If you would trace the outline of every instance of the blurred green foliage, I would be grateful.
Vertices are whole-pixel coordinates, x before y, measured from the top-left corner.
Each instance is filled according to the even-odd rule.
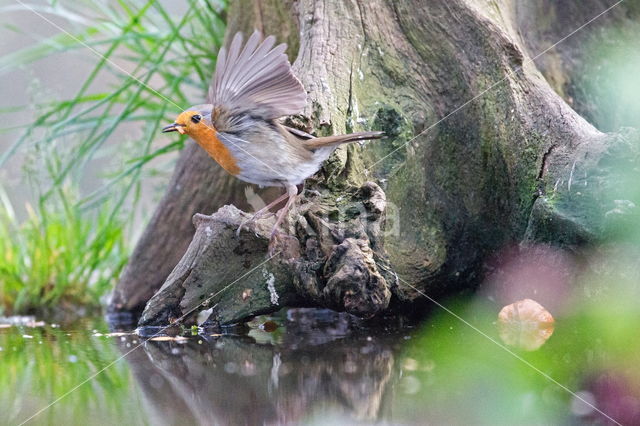
[[[5,200],[0,216],[1,245],[4,252],[0,257],[0,305],[5,311],[15,313],[54,305],[61,301],[96,304],[119,272],[126,257],[127,237],[138,233],[125,230],[124,224],[132,224],[141,195],[143,179],[149,176],[149,161],[182,148],[184,139],[176,136],[173,142],[153,146],[163,124],[172,121],[180,109],[204,97],[223,36],[226,0],[189,0],[180,15],[167,8],[177,6],[153,0],[139,2],[86,0],[76,2],[51,0],[47,3],[17,3],[0,8],[0,12],[20,10],[40,15],[44,26],[63,20],[66,31],[0,58],[0,72],[23,68],[43,58],[88,49],[96,53],[95,66],[70,99],[52,100],[43,89],[29,109],[35,111],[35,117],[12,146],[0,153],[0,168],[19,153],[25,156],[24,177],[38,195],[38,199],[24,224],[16,219],[9,202]],[[86,179],[100,169],[102,181],[87,193]],[[114,138],[123,126],[134,129],[124,140]],[[5,28],[25,35],[28,30],[6,23]],[[22,104],[7,112],[28,108]],[[3,129],[14,133],[21,129]]]
[[[538,351],[526,352],[504,345],[500,340],[495,323],[499,307],[479,298],[457,304],[449,302],[448,306],[472,325],[474,329],[442,310],[405,349],[399,360],[402,370],[394,412],[402,414],[397,417],[411,423],[427,417],[433,424],[578,424],[613,424],[576,397],[575,393],[623,424],[638,420],[639,412],[627,409],[625,400],[638,402],[640,397],[640,374],[636,367],[640,361],[640,312],[635,301],[640,295],[638,266],[629,257],[602,274],[589,274],[582,277],[564,311],[556,314],[555,332]],[[606,390],[621,404],[613,404],[597,385],[603,378],[620,384],[618,388]]]
[[[638,37],[640,37],[640,12],[629,12],[629,20],[623,25],[606,27],[594,35],[582,51],[584,57],[575,73],[575,83],[572,95],[576,98],[578,111],[601,131],[617,131],[622,127],[640,127],[640,80],[637,75],[640,64],[640,49],[638,49]],[[625,2],[628,9],[635,7],[640,10],[640,2]]]

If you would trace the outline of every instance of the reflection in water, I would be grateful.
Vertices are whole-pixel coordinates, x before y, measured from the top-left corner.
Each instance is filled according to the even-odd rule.
[[[460,424],[606,424],[602,411],[626,424],[640,424],[640,389],[638,324],[640,316],[634,297],[627,296],[612,303],[594,303],[557,319],[555,335],[535,352],[518,352],[519,358],[496,345],[495,309],[479,303],[448,304],[482,334],[445,312],[429,317],[415,332],[403,324],[389,330],[388,324],[363,324],[346,315],[320,311],[294,310],[277,317],[257,319],[241,336],[192,336],[171,340],[152,340],[141,343],[137,335],[109,333],[102,320],[57,326],[51,324],[0,328],[0,424],[18,424],[58,398],[64,397],[28,424],[125,424],[130,425],[217,424]],[[537,371],[543,372],[584,398],[579,399]],[[615,310],[601,308],[615,305]]]
[[[20,424],[59,398],[63,398],[44,411],[27,424],[31,425],[78,424],[145,424],[144,414],[139,411],[138,395],[124,362],[116,362],[96,376],[94,380],[86,380],[121,356],[112,342],[122,337],[108,337],[106,324],[100,319],[87,319],[68,324],[59,324],[37,321],[3,323],[0,329],[0,424]]]
[[[393,375],[394,367],[393,342],[399,339],[391,335],[371,337],[366,331],[353,327],[348,316],[333,313],[324,318],[309,314],[304,310],[291,311],[286,324],[286,332],[276,337],[272,343],[258,344],[251,336],[201,337],[180,341],[147,341],[141,349],[129,355],[127,360],[142,392],[152,424],[291,424],[322,415],[325,422],[327,413],[342,419],[368,421],[384,418],[384,408],[389,402],[387,389]],[[271,336],[261,330],[252,330],[251,335],[267,341]],[[123,352],[128,351],[125,340],[120,343]]]

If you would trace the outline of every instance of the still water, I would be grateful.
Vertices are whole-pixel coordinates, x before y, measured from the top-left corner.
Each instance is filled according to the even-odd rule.
[[[635,400],[629,383],[639,376],[628,369],[637,367],[637,354],[630,360],[603,349],[604,341],[589,343],[580,329],[567,319],[567,328],[559,327],[549,343],[534,353],[511,353],[490,340],[498,337],[490,320],[472,310],[464,319],[486,327],[487,337],[451,316],[434,316],[418,326],[403,324],[365,324],[348,315],[322,310],[294,310],[254,320],[249,328],[226,335],[196,335],[175,339],[164,338],[144,341],[135,334],[111,330],[101,317],[67,324],[44,323],[4,326],[0,327],[0,424],[19,424],[40,411],[28,424],[154,425],[359,424],[615,424],[596,412],[596,405],[633,421]],[[608,405],[601,389],[617,398],[627,398],[628,411]],[[562,387],[577,392],[574,396]]]

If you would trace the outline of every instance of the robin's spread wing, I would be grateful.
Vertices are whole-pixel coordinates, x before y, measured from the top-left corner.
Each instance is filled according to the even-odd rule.
[[[216,69],[209,91],[209,101],[214,107],[221,107],[232,113],[248,111],[253,115],[267,120],[300,113],[306,104],[306,94],[303,86],[293,73],[285,51],[286,43],[273,47],[276,39],[271,35],[261,42],[261,35],[256,30],[242,49],[243,36],[240,32],[235,35],[228,50],[224,47],[219,51]]]

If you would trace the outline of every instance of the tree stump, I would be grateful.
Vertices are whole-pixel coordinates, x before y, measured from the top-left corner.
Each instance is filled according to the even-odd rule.
[[[630,191],[618,169],[637,170],[639,135],[634,129],[606,135],[582,118],[550,85],[533,61],[537,48],[552,44],[606,8],[602,1],[589,0],[593,14],[561,15],[543,36],[522,23],[545,18],[538,9],[507,0],[490,3],[480,0],[389,1],[383,0],[312,1],[243,1],[230,4],[228,38],[239,30],[249,33],[255,28],[289,42],[295,70],[308,92],[308,109],[301,116],[289,117],[286,123],[319,135],[368,129],[385,130],[388,140],[339,148],[308,185],[290,222],[289,234],[297,236],[299,247],[291,240],[283,245],[282,258],[274,259],[223,291],[231,282],[266,258],[265,222],[235,238],[234,230],[243,214],[228,206],[209,217],[197,216],[194,240],[185,223],[194,213],[209,213],[242,196],[243,183],[213,171],[204,178],[191,170],[217,169],[211,160],[187,147],[169,188],[117,288],[113,311],[144,306],[152,294],[140,324],[165,324],[194,308],[207,295],[221,291],[214,299],[216,319],[224,324],[283,306],[300,305],[325,306],[367,317],[393,308],[415,310],[425,293],[433,297],[478,285],[484,260],[505,245],[540,241],[571,247],[600,241],[608,228],[635,215],[615,213],[624,209],[635,212]],[[628,20],[623,4],[590,25],[589,30]],[[555,67],[545,60],[542,69],[559,92],[558,75],[570,76],[575,66]],[[572,42],[550,52],[558,59],[575,58],[581,45]],[[189,189],[188,200],[173,197],[178,188]],[[385,215],[394,222],[394,232],[384,232]],[[271,274],[279,304],[268,290]],[[172,273],[168,273],[191,240],[190,246]],[[355,206],[353,213],[340,202],[346,199]],[[162,275],[170,275],[157,293]],[[242,303],[242,294],[253,294]],[[318,238],[320,229],[329,230]]]

